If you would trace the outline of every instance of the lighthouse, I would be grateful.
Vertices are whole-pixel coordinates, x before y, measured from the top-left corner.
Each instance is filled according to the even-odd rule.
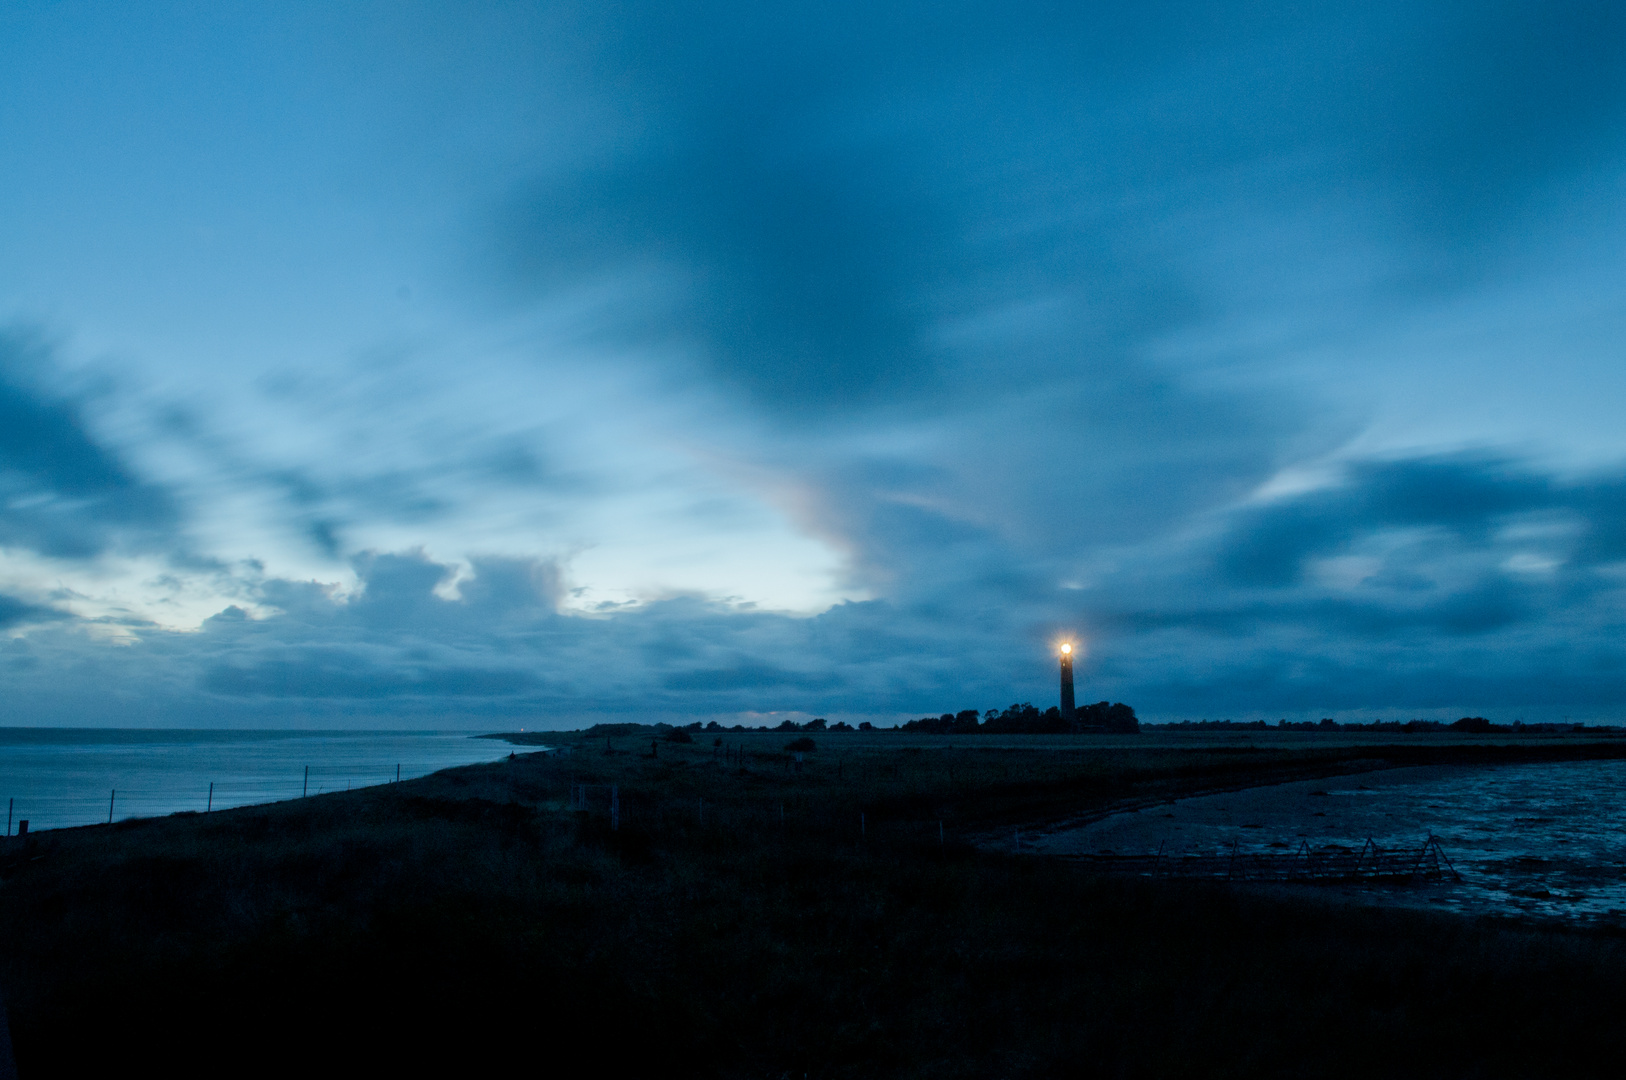
[[[1070,722],[1075,718],[1075,704],[1072,648],[1070,644],[1062,644],[1060,654],[1060,710],[1063,719]]]

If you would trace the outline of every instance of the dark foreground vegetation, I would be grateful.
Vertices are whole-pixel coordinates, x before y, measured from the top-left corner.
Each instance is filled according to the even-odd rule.
[[[569,754],[529,754],[400,784],[258,807],[40,834],[0,858],[0,968],[22,1077],[88,1076],[140,1069],[171,1075],[540,1075],[781,1077],[1230,1076],[1613,1076],[1626,1044],[1614,995],[1626,968],[1626,941],[1615,936],[1344,907],[1194,885],[1097,878],[1072,865],[1009,853],[1010,828],[1190,791],[1371,768],[1390,761],[1626,756],[1622,743],[1461,744],[1133,747],[1074,737],[965,744],[894,734],[816,740],[815,750],[784,751],[785,734],[659,739],[543,736]]]
[[[1054,706],[1042,711],[1030,703],[1013,704],[1005,710],[991,709],[982,715],[975,708],[907,721],[900,728],[905,731],[944,734],[1021,734],[1100,733],[1135,733],[1140,727],[1134,709],[1124,703],[1101,702],[1079,706],[1071,716],[1064,716],[1060,709]]]

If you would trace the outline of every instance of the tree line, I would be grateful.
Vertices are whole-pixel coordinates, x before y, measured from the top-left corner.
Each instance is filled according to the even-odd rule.
[[[901,730],[935,734],[1053,734],[1094,732],[1133,733],[1139,731],[1139,722],[1133,708],[1125,704],[1103,701],[1077,707],[1071,719],[1064,717],[1058,706],[1041,711],[1030,703],[1014,704],[1003,710],[991,709],[981,714],[976,709],[907,721]]]
[[[1294,722],[1282,719],[1273,724],[1262,720],[1248,721],[1214,720],[1184,721],[1162,725],[1171,729],[1257,731],[1272,730],[1338,732],[1451,732],[1471,734],[1510,733],[1554,733],[1580,731],[1616,730],[1611,728],[1590,728],[1578,723],[1525,723],[1517,720],[1510,725],[1496,724],[1483,717],[1464,717],[1452,722],[1414,719],[1407,721],[1337,722],[1330,717],[1315,721]]]
[[[1064,719],[1059,708],[1054,706],[1042,711],[1030,703],[1014,704],[1005,709],[967,710],[916,719],[891,728],[878,728],[866,720],[855,727],[841,720],[832,724],[820,717],[801,724],[787,719],[774,726],[722,725],[715,721],[678,726],[669,724],[607,723],[595,724],[585,732],[596,737],[644,735],[664,736],[676,742],[679,733],[809,732],[900,731],[935,734],[1051,734],[1101,732],[1136,733],[1140,724],[1133,708],[1125,704],[1103,701],[1077,707],[1073,719]]]

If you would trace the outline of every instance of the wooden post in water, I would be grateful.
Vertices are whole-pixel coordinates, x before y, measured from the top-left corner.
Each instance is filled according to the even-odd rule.
[[[308,783],[309,767],[308,765],[304,767],[304,777],[302,789],[302,798],[308,796]]]
[[[398,763],[396,771],[395,780],[398,783],[400,780],[401,765]]]
[[[209,788],[208,799],[206,806],[206,813],[212,812],[212,791],[214,786],[214,782],[210,782]]]
[[[110,798],[108,824],[111,824],[113,820],[114,805],[114,801],[116,797],[116,789],[112,789],[110,792]]]

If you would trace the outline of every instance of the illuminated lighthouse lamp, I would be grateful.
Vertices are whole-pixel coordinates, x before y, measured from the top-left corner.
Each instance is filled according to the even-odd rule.
[[[1060,645],[1060,710],[1064,720],[1071,721],[1075,715],[1075,705],[1072,646],[1069,642]]]

